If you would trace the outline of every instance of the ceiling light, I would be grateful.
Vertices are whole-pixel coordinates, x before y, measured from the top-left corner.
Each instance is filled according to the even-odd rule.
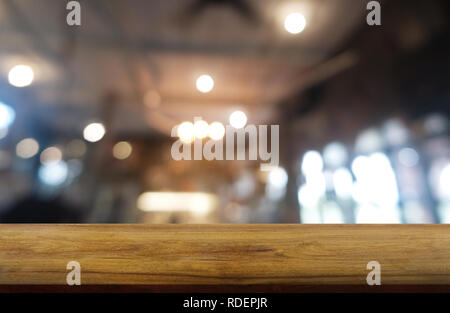
[[[304,16],[300,13],[296,12],[297,13],[292,13],[288,15],[285,19],[284,24],[286,31],[292,34],[297,34],[303,31],[306,26],[306,20]]]
[[[90,142],[97,142],[102,139],[105,134],[105,129],[102,123],[92,123],[88,125],[84,129],[83,133],[84,139]]]
[[[187,122],[187,121],[180,124],[177,129],[177,134],[180,139],[183,143],[191,143],[194,139],[194,126],[191,122]]]
[[[214,122],[209,125],[209,137],[214,140],[219,140],[223,138],[225,133],[225,129],[222,123],[218,122]]]
[[[241,111],[236,111],[232,113],[229,118],[230,124],[233,127],[237,129],[243,128],[247,123],[247,117],[245,113]]]
[[[16,87],[24,87],[28,86],[33,82],[34,78],[34,73],[31,67],[26,65],[17,65],[12,68],[9,72],[8,76],[9,82],[12,85]]]
[[[204,75],[199,76],[196,82],[196,86],[199,91],[203,93],[207,93],[211,91],[212,90],[214,86],[214,82],[213,78],[209,75],[204,74]]]
[[[215,195],[201,192],[145,192],[138,197],[137,206],[140,210],[147,212],[155,211],[158,212],[163,212],[186,211],[197,214],[206,214],[212,211],[215,207],[217,203],[217,198]]]
[[[209,130],[209,126],[207,122],[203,120],[199,120],[194,123],[194,135],[195,137],[200,139],[204,138],[209,135],[208,134]]]

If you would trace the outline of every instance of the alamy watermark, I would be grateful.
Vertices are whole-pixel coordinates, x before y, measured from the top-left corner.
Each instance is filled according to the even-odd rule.
[[[227,160],[246,160],[248,155],[248,160],[255,160],[265,161],[260,166],[261,170],[266,171],[278,166],[279,162],[279,125],[256,125],[248,124],[243,128],[237,129],[228,124],[225,128],[225,133],[223,138],[219,140],[210,139],[205,141],[201,139],[194,139],[192,143],[186,143],[179,139],[172,144],[171,151],[171,155],[174,160]],[[178,137],[177,130],[178,126],[174,126],[171,132],[171,137]],[[201,117],[195,117],[194,121],[201,120]],[[270,152],[269,149],[269,134],[270,136]],[[246,140],[248,137],[248,146]]]
[[[71,271],[66,275],[66,281],[67,285],[72,286],[80,286],[81,284],[81,266],[79,262],[75,261],[71,261],[67,263],[66,269]]]
[[[366,268],[368,270],[370,270],[366,278],[366,281],[369,286],[377,285],[381,285],[381,266],[379,262],[377,261],[371,261],[367,263]]]
[[[66,6],[66,8],[69,12],[66,17],[66,21],[69,26],[81,26],[81,6],[79,2],[77,1],[69,1]]]
[[[69,1],[66,6],[66,9],[69,11],[66,18],[67,25],[72,26],[81,26],[81,6],[79,1]],[[379,1],[369,1],[366,6],[366,9],[369,11],[366,17],[366,21],[369,26],[377,26],[381,25],[381,6]]]
[[[367,3],[366,9],[370,11],[367,15],[366,17],[366,21],[369,26],[380,26],[381,24],[381,6],[379,2],[377,1],[371,1]]]

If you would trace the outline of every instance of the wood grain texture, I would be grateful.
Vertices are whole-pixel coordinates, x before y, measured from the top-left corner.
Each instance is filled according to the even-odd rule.
[[[66,266],[69,261],[76,260],[81,264],[83,286],[113,285],[170,286],[242,286],[316,286],[327,285],[366,286],[367,262],[374,260],[380,262],[382,285],[398,285],[407,286],[430,285],[450,286],[450,225],[231,225],[11,225],[0,225],[0,285],[33,285],[64,286],[66,282]]]

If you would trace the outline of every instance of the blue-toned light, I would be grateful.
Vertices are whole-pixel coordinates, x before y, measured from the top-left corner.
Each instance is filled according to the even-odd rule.
[[[39,169],[38,175],[41,182],[47,185],[53,186],[57,186],[62,184],[66,181],[68,174],[68,167],[65,161],[57,161],[41,165]]]
[[[1,102],[0,103],[0,129],[8,128],[14,121],[15,119],[15,111],[9,106]]]

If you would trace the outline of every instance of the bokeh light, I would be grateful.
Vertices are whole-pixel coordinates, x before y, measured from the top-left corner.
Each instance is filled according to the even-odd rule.
[[[36,155],[39,151],[39,145],[37,141],[35,139],[31,138],[27,138],[22,140],[16,145],[16,153],[20,158],[27,159],[32,157]]]
[[[398,159],[401,164],[407,167],[412,167],[417,165],[419,161],[419,155],[418,153],[415,149],[411,148],[402,148],[398,153]]]
[[[195,138],[197,138],[201,139],[207,137],[208,135],[209,130],[209,126],[207,122],[203,120],[199,120],[194,123],[194,134]]]
[[[209,132],[208,134],[211,139],[216,140],[220,140],[224,137],[225,133],[225,128],[222,123],[218,122],[214,122],[209,125]]]
[[[335,191],[337,196],[343,198],[350,198],[353,192],[353,178],[351,172],[346,168],[338,168],[333,174],[333,183]]]
[[[427,133],[431,135],[438,135],[443,133],[448,129],[448,125],[449,123],[447,117],[442,114],[438,113],[434,113],[432,114],[431,114],[425,119],[424,124],[424,128]]]
[[[364,205],[371,204],[388,209],[395,208],[398,203],[399,195],[396,176],[389,159],[384,153],[377,152],[379,153],[374,153],[369,156],[357,156],[352,163],[352,170],[356,178],[356,182],[354,186],[353,196],[356,202]]]
[[[450,200],[450,163],[448,163],[443,169],[439,178],[439,194],[441,198],[448,200]]]
[[[325,164],[331,167],[335,168],[344,165],[348,158],[348,155],[346,147],[341,143],[339,142],[333,142],[325,146],[323,153],[323,157]]]
[[[384,136],[386,140],[387,143],[393,146],[398,146],[404,144],[408,141],[409,137],[409,132],[408,130],[402,121],[398,119],[390,119],[384,123],[383,130]]]
[[[113,155],[116,159],[123,160],[128,158],[132,153],[132,147],[130,143],[125,141],[121,141],[121,142],[116,143],[113,148]]]
[[[280,200],[285,196],[286,192],[286,186],[288,182],[288,175],[285,169],[281,167],[275,167],[270,170],[266,187],[265,191],[268,198],[274,201]]]
[[[211,194],[200,192],[145,192],[138,197],[137,206],[140,210],[147,212],[158,211],[168,212],[179,211],[187,211],[196,214],[207,214],[215,208],[217,201],[217,197]]]
[[[370,128],[363,131],[357,136],[355,144],[355,151],[362,154],[367,153],[372,153],[380,150],[384,147],[385,141],[382,135],[378,129],[374,128]]]
[[[9,71],[8,78],[10,84],[16,87],[24,87],[28,86],[33,82],[34,78],[34,74],[33,70],[30,66],[24,65],[16,65]]]
[[[197,78],[196,83],[197,90],[203,93],[207,93],[211,91],[214,87],[214,82],[213,78],[210,75],[204,74]]]
[[[285,18],[284,25],[286,31],[292,34],[296,34],[300,33],[305,29],[306,25],[306,20],[304,16],[300,13],[296,12],[290,14]]]
[[[0,129],[9,128],[14,121],[16,115],[14,109],[7,105],[2,102],[0,102]]]
[[[230,115],[229,120],[231,126],[237,129],[240,129],[244,127],[247,123],[247,117],[245,113],[241,111],[235,111]]]
[[[68,174],[68,167],[65,161],[57,161],[56,162],[52,162],[41,165],[38,172],[38,176],[41,182],[47,185],[53,186],[57,186],[62,184],[66,181]]]
[[[40,158],[40,162],[43,164],[48,164],[48,163],[61,161],[62,157],[62,152],[59,148],[55,147],[49,147],[41,152]]]
[[[91,142],[97,142],[101,140],[104,136],[106,131],[105,132],[105,127],[100,123],[91,123],[84,128],[83,135],[85,140]]]
[[[183,143],[191,143],[194,139],[194,126],[191,122],[185,121],[180,124],[177,129],[177,134],[180,139]]]
[[[284,188],[286,185],[288,181],[288,177],[287,173],[285,169],[280,167],[276,167],[272,169],[271,170],[268,177],[268,183],[275,187],[280,188]]]
[[[302,172],[305,176],[307,176],[311,174],[313,175],[322,171],[323,167],[323,160],[321,155],[319,152],[310,150],[306,152],[303,157],[302,162],[301,168]]]

